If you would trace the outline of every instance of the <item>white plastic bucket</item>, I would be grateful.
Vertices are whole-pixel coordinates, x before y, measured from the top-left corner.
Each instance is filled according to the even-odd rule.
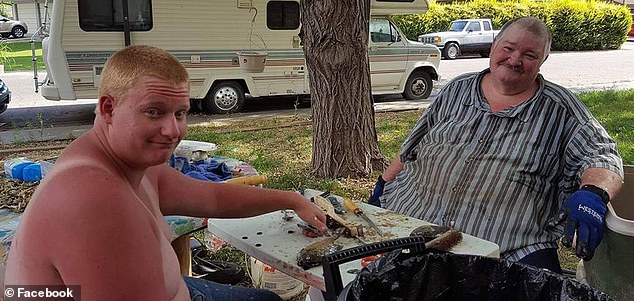
[[[300,281],[279,271],[272,267],[254,258],[250,258],[251,277],[253,282],[254,287],[266,289],[273,291],[285,300],[291,299],[301,293],[304,289],[304,284]]]
[[[263,72],[266,64],[266,59],[268,54],[265,52],[239,52],[237,53],[239,61],[239,65],[243,71],[257,73]]]
[[[585,279],[590,286],[597,288],[618,300],[630,300],[634,294],[634,197],[634,166],[624,166],[625,174],[624,184],[620,192],[608,206],[608,212],[606,216],[606,228],[605,236],[597,249],[592,260],[583,262],[582,276],[585,272]]]

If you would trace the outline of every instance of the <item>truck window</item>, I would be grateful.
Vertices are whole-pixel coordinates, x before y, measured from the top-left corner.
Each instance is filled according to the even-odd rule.
[[[490,22],[489,21],[485,21],[484,20],[483,25],[485,31],[490,31],[492,29],[491,26]]]
[[[456,32],[461,32],[465,27],[467,23],[467,21],[455,21],[451,23],[451,25],[449,31]]]
[[[470,24],[468,26],[467,31],[481,31],[481,27],[479,22],[470,22]]]
[[[398,31],[393,26],[387,19],[371,19],[370,22],[370,29],[369,27],[371,42],[394,42],[398,40]]]
[[[100,1],[86,0],[78,0],[79,21],[81,29],[85,31],[123,31],[124,23],[122,4],[122,0],[104,0]],[[153,25],[152,20],[152,13],[151,0],[128,0],[128,7],[129,25],[131,31],[147,31],[151,30]]]
[[[266,14],[267,18],[267,27],[272,30],[294,30],[299,28],[300,18],[300,12],[299,3],[294,1],[271,1],[267,3],[267,10]]]

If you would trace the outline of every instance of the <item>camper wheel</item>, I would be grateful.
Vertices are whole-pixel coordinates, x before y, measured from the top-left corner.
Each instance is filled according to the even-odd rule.
[[[432,80],[430,76],[426,71],[419,70],[412,73],[408,79],[403,93],[403,97],[409,100],[424,99],[428,98],[431,93],[433,86]]]
[[[209,94],[202,102],[202,106],[205,112],[210,113],[216,113],[225,114],[237,112],[241,110],[244,104],[245,97],[243,89],[239,83],[232,81],[227,81],[214,84]]]

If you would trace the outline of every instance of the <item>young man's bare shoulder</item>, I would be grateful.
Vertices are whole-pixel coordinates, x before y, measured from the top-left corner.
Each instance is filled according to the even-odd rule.
[[[85,164],[77,162],[64,162],[56,163],[56,165],[41,183],[36,192],[36,198],[44,197],[48,199],[59,199],[67,202],[74,201],[95,201],[117,195],[126,194],[127,183],[123,177],[104,166],[85,160]]]
[[[125,218],[127,212],[133,212],[137,210],[138,204],[135,200],[135,196],[128,182],[121,176],[104,166],[89,160],[78,159],[72,162],[56,162],[55,166],[37,188],[29,204],[26,214],[39,218],[44,217],[53,224],[64,224],[69,221],[87,223],[89,227],[98,225],[89,222],[92,220],[101,219],[105,216],[110,216],[110,220]]]
[[[125,233],[135,236],[135,231],[142,231],[153,222],[151,217],[147,215],[125,180],[109,169],[98,164],[77,161],[70,164],[60,161],[46,176],[37,189],[32,198],[23,217],[21,238],[25,247],[50,244],[51,246],[98,245],[105,249],[109,248],[110,240],[106,245],[102,245],[103,236],[113,239]],[[50,247],[47,252],[53,258],[63,258],[66,251],[63,247]]]

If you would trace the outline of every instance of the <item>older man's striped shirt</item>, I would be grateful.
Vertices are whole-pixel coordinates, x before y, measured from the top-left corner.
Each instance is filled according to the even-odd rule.
[[[478,73],[461,76],[447,85],[420,119],[400,150],[404,167],[393,182],[387,184],[381,201],[383,207],[437,224],[453,227],[466,233],[497,243],[505,258],[516,260],[539,249],[556,247],[556,240],[562,235],[563,225],[555,219],[565,199],[578,188],[581,173],[590,167],[605,168],[622,175],[622,163],[614,142],[581,102],[569,90],[538,77],[539,88],[532,98],[521,104],[493,113],[481,92],[480,83],[488,69]]]

